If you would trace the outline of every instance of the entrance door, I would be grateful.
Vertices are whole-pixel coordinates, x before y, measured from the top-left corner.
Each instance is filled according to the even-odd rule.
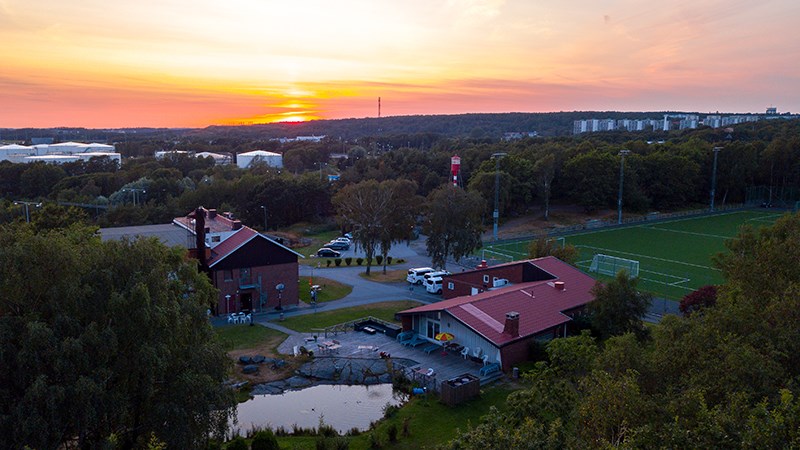
[[[250,292],[240,293],[241,307],[242,310],[252,311],[252,293]]]
[[[426,336],[430,339],[435,339],[435,337],[440,331],[440,324],[438,321],[427,319],[427,329]]]

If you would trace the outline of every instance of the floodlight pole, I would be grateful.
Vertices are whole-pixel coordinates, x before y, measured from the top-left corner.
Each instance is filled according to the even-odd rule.
[[[621,157],[620,162],[620,178],[618,200],[618,224],[622,224],[622,202],[624,178],[624,160],[626,155],[630,154],[630,150],[624,149],[619,151],[619,156]]]
[[[264,232],[266,235],[267,229],[267,209],[265,205],[261,205],[260,207],[264,212]]]
[[[34,205],[36,207],[40,207],[41,203],[40,202],[18,201],[14,201],[15,206],[16,205],[23,205],[25,213],[26,221],[26,223],[30,223],[30,214],[29,209],[30,205]]]
[[[711,182],[710,203],[710,211],[713,212],[715,208],[715,192],[716,182],[717,160],[718,154],[722,147],[714,147],[713,150],[714,154],[713,163],[712,178]]]
[[[496,163],[495,172],[495,196],[494,200],[493,223],[493,240],[496,241],[498,240],[498,230],[499,208],[499,162],[501,158],[507,155],[508,153],[498,152],[492,154],[492,158],[494,158]]]

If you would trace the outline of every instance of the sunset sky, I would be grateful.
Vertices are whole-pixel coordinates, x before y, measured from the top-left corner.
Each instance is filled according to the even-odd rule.
[[[208,125],[377,116],[377,97],[382,97],[382,116],[484,112],[537,112],[587,110],[671,110],[709,112],[762,112],[769,106],[800,113],[800,0],[662,0],[654,3],[637,0],[281,0],[0,0],[0,128],[70,126],[98,128],[147,126],[200,127]]]

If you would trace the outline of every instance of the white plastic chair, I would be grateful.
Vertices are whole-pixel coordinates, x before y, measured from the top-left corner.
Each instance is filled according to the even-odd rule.
[[[481,348],[480,347],[476,347],[473,352],[473,356],[476,358],[481,358],[483,354],[483,352]]]
[[[236,318],[233,314],[229,314],[227,321],[229,323],[237,323],[237,319]]]
[[[489,364],[489,356],[490,355],[486,354],[482,356],[483,365],[485,366]]]
[[[243,319],[243,321],[247,322],[252,323],[252,316],[251,314],[247,314]]]
[[[433,368],[429,368],[425,375],[428,377],[432,377],[435,373],[435,370]]]
[[[469,355],[469,347],[464,347],[460,353],[461,356],[465,359],[467,359]]]

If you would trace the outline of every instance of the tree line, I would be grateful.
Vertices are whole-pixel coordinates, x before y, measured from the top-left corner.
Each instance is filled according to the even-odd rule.
[[[214,166],[212,160],[178,155],[157,160],[149,156],[125,158],[121,168],[104,159],[60,165],[0,163],[0,221],[19,220],[24,214],[11,201],[51,201],[100,205],[103,209],[88,210],[101,226],[162,223],[201,204],[230,211],[250,225],[263,225],[265,208],[268,227],[282,227],[301,221],[314,222],[327,221],[334,215],[333,198],[348,185],[366,181],[409,180],[416,184],[416,195],[425,197],[451,181],[450,156],[457,154],[461,157],[460,185],[484,198],[483,222],[488,224],[493,206],[495,178],[499,176],[499,209],[503,218],[541,210],[546,219],[551,202],[577,204],[589,212],[616,207],[619,184],[622,148],[631,152],[625,157],[623,203],[626,213],[641,213],[708,205],[715,153],[717,147],[716,205],[745,202],[750,186],[764,186],[763,199],[796,198],[800,184],[800,121],[766,121],[737,129],[730,140],[724,131],[705,129],[673,133],[667,141],[649,143],[632,133],[608,133],[583,137],[531,139],[509,141],[463,138],[431,138],[424,148],[411,147],[412,136],[368,137],[353,141],[293,142],[272,149],[284,152],[285,168],[276,169],[261,165],[245,170],[232,166]],[[210,145],[236,152],[231,140],[220,137],[219,142],[182,141],[172,147],[201,150]],[[327,182],[328,173],[340,174],[339,182]],[[504,153],[497,171],[494,153]],[[334,154],[348,157],[331,159]]]

